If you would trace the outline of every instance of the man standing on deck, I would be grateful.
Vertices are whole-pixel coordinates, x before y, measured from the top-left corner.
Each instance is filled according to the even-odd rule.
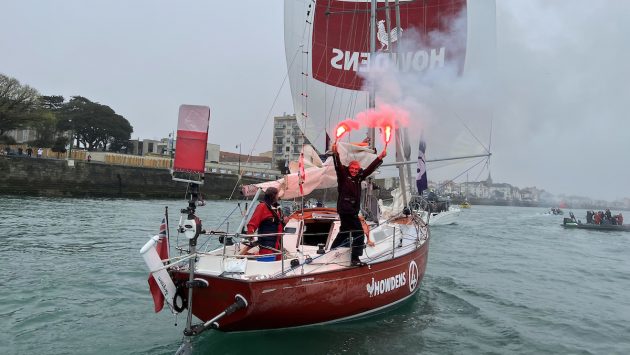
[[[337,211],[339,215],[341,224],[339,232],[332,244],[331,248],[335,248],[342,245],[347,245],[350,238],[352,247],[351,256],[351,265],[356,266],[361,266],[366,265],[358,258],[363,254],[364,242],[364,235],[362,225],[359,219],[358,214],[360,210],[361,188],[361,183],[381,165],[386,154],[386,149],[364,170],[362,170],[358,161],[350,161],[348,168],[342,164],[337,150],[336,142],[332,147],[334,164],[337,177],[338,188]]]

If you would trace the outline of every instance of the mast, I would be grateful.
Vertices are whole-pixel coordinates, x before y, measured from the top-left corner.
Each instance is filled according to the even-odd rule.
[[[409,139],[408,129],[404,126],[401,130],[403,135],[404,160],[410,160],[411,153],[411,149]],[[397,54],[396,58],[399,71],[401,71],[401,64],[399,52],[400,52],[400,48],[399,44],[402,39],[402,31],[398,30],[397,36],[398,45],[396,46],[396,50]],[[401,29],[400,8],[399,0],[395,0],[396,28]],[[407,164],[407,178],[409,186],[409,190],[413,195],[414,188],[414,184],[412,183],[412,179],[411,166]]]
[[[395,133],[396,137],[395,141],[396,147],[396,160],[401,161],[405,160],[404,155],[402,128],[396,128]],[[404,207],[408,206],[406,179],[403,165],[398,165],[398,171],[400,186]],[[391,25],[389,4],[389,0],[385,0],[386,21],[387,41],[388,52],[391,54],[391,39],[390,37],[392,33],[391,29]],[[396,6],[396,13],[397,27],[400,27],[400,15]],[[396,56],[396,60],[398,60],[398,56]],[[398,6],[398,1],[395,2]]]
[[[373,204],[373,192],[372,179],[370,176],[367,180],[367,186],[363,201],[363,209],[367,212],[366,219],[378,222],[378,209],[375,210]],[[373,57],[374,59],[376,44],[376,0],[371,0],[370,15],[370,54],[369,69],[370,71],[374,62]],[[375,85],[372,80],[369,85],[369,90],[368,103],[369,109],[375,109]],[[367,135],[369,147],[373,149],[375,148],[375,128],[368,128]]]
[[[374,59],[376,51],[376,14],[377,0],[371,0],[370,17],[370,67],[374,66]],[[370,83],[369,94],[369,108],[374,110],[375,106],[375,85],[373,81]],[[374,148],[375,144],[375,128],[369,128],[368,131],[369,144],[370,148]]]

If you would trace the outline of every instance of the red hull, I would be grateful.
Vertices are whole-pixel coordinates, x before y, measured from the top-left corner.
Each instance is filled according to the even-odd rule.
[[[327,272],[260,281],[249,281],[195,274],[195,277],[208,280],[209,287],[194,290],[193,301],[193,314],[205,322],[214,317],[234,302],[236,293],[246,297],[249,306],[219,320],[219,331],[242,331],[294,327],[336,321],[372,312],[404,299],[417,291],[425,272],[428,255],[429,238],[421,247],[406,255],[361,267],[348,268]],[[174,275],[177,280],[188,279],[188,273],[179,272]]]

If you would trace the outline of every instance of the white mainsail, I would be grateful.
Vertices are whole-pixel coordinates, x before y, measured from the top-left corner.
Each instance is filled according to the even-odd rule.
[[[370,1],[366,0],[321,0],[314,2],[310,0],[285,0],[285,50],[289,71],[289,76],[294,106],[300,126],[306,136],[321,154],[326,149],[326,134],[332,138],[332,131],[337,123],[347,118],[351,118],[368,108],[368,94],[362,71],[370,63],[369,30]],[[462,14],[467,8],[467,0],[450,0],[400,1],[400,30],[396,25],[394,0],[388,2],[391,18],[390,26],[385,27],[385,21],[388,16],[384,1],[378,1],[377,21],[378,25],[378,58],[398,58],[400,70],[409,75],[424,75],[447,65],[455,65],[461,73],[466,56],[466,36],[457,36],[458,43],[433,43],[428,39],[434,33],[448,30],[449,20]],[[402,35],[419,42],[398,46]],[[360,141],[364,137],[356,133],[351,141]],[[383,55],[386,48],[392,52]]]

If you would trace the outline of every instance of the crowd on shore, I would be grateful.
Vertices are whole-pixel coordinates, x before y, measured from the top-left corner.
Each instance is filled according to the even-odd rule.
[[[25,155],[29,157],[32,157],[34,152],[33,148],[29,147],[28,148],[24,150],[22,147],[18,147],[16,150],[12,150],[11,147],[7,146],[2,150],[2,155],[16,155],[20,156]],[[36,151],[38,156],[36,157],[41,158],[43,153],[43,149],[39,147]]]

